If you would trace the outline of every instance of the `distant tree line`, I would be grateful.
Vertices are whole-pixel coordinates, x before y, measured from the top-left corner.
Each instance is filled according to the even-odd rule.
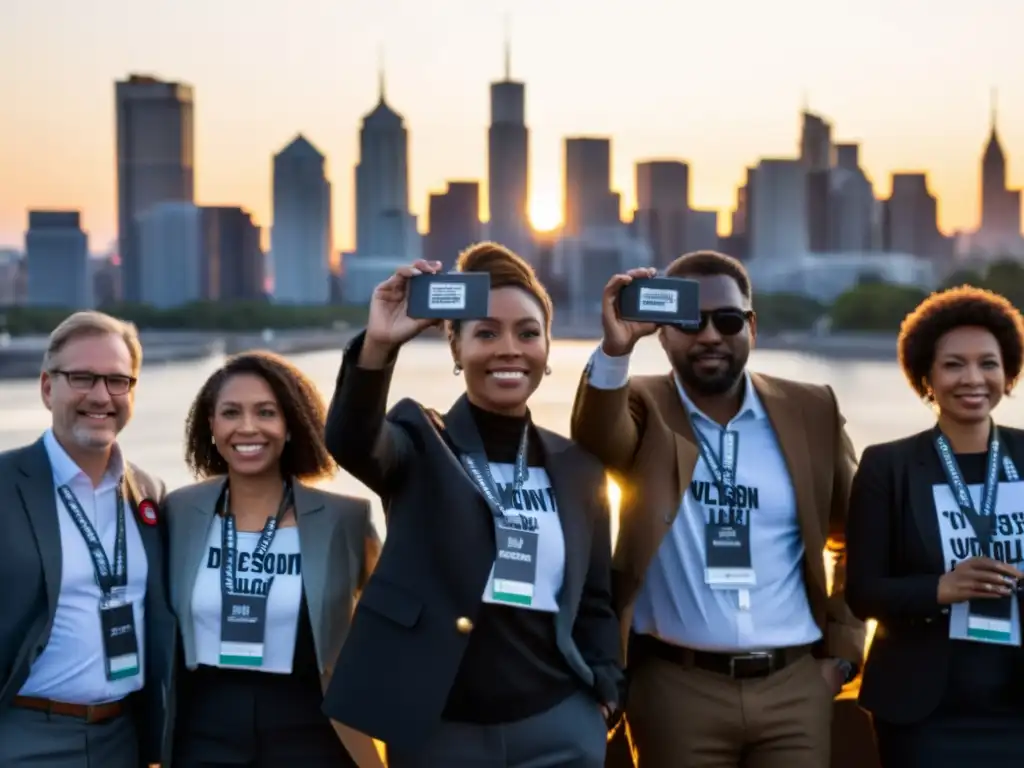
[[[928,293],[922,289],[887,283],[877,278],[866,277],[857,285],[841,295],[830,305],[799,294],[755,294],[754,307],[757,312],[759,330],[767,333],[809,330],[822,321],[827,321],[835,332],[863,332],[896,333],[903,319]],[[274,330],[331,328],[341,323],[357,326],[366,323],[367,307],[346,305],[290,306],[255,302],[198,302],[163,311],[146,305],[119,304],[101,307],[103,311],[134,323],[141,329],[254,332],[270,329]],[[1024,267],[1018,261],[998,261],[983,272],[957,271],[948,278],[942,288],[967,284],[999,292],[1017,306],[1024,306]],[[13,335],[48,334],[72,309],[20,307],[0,308],[0,329]]]

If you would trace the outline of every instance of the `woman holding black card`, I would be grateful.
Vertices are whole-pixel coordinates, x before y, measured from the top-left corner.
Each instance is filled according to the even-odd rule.
[[[185,668],[179,674],[173,768],[289,768],[375,767],[383,765],[371,740],[346,728],[334,728],[322,711],[323,691],[344,638],[353,604],[376,560],[380,545],[366,500],[340,496],[314,488],[310,483],[330,477],[337,469],[322,441],[325,408],[312,382],[287,361],[271,353],[255,352],[232,357],[208,378],[192,405],[186,427],[186,461],[200,482],[171,493],[164,502],[170,527],[170,584],[172,605],[178,617]]]
[[[440,264],[421,261],[400,271],[379,286],[372,297],[368,327],[347,347],[327,420],[326,443],[339,464],[383,498],[389,528],[379,564],[362,596],[323,707],[330,717],[386,742],[390,768],[485,765],[596,768],[604,763],[607,717],[619,704],[619,628],[610,603],[610,533],[604,467],[572,442],[533,424],[527,404],[547,372],[553,304],[529,266],[502,246],[484,242],[459,256],[458,271],[490,275],[488,317],[447,322],[454,374],[463,378],[467,391],[444,415],[406,399],[385,413],[390,382],[399,348],[438,320],[409,318],[410,279],[439,270]]]
[[[872,713],[881,764],[886,768],[928,768],[1018,764],[1024,754],[1024,659],[1021,648],[1021,607],[1016,587],[1024,554],[1024,492],[1019,472],[1024,466],[1024,432],[994,423],[991,411],[1016,385],[1024,357],[1024,321],[1015,307],[999,295],[967,286],[933,294],[904,320],[899,339],[899,359],[909,383],[938,413],[935,427],[917,435],[865,449],[853,483],[847,529],[847,603],[858,617],[879,622],[864,670],[859,704]]]

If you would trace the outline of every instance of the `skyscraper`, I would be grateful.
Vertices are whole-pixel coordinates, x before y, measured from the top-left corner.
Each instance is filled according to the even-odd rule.
[[[611,191],[611,140],[603,137],[573,137],[565,139],[564,178],[565,199],[564,210],[564,233],[572,236],[582,234],[588,229],[612,226],[620,223],[620,195]]]
[[[528,213],[529,181],[529,132],[525,122],[525,84],[511,79],[510,48],[506,41],[505,52],[504,79],[490,84],[490,125],[488,129],[488,188],[489,210],[488,238],[506,246],[525,258],[532,259],[532,236]]]
[[[1021,208],[1020,191],[1007,189],[1007,161],[998,134],[997,125],[998,117],[995,91],[992,96],[989,138],[981,160],[981,209],[980,234],[983,244],[993,251],[1015,245],[1020,236],[1021,224]]]
[[[649,244],[654,255],[654,266],[660,269],[668,266],[671,261],[689,249],[688,245],[687,226],[690,221],[690,190],[689,167],[685,162],[670,160],[654,160],[636,164],[637,209],[634,218],[638,235]]]
[[[76,211],[29,211],[29,228],[25,236],[25,259],[27,271],[27,284],[28,304],[32,306],[45,306],[68,309],[83,309],[92,306],[92,294],[88,263],[88,238],[80,226],[80,214]]]
[[[379,97],[376,107],[364,117],[360,134],[360,159],[355,170],[356,194],[356,251],[359,257],[382,257],[412,260],[419,258],[422,250],[415,220],[409,209],[408,178],[408,136],[403,117],[388,105],[386,99],[384,73],[379,74]]]
[[[308,139],[300,134],[273,158],[273,223],[271,233],[271,257],[274,277],[273,300],[277,303],[305,305],[326,304],[330,298],[331,271],[330,267],[333,233],[331,219],[331,186],[326,176],[326,158]]]
[[[115,86],[119,247],[122,273],[122,294],[125,301],[138,302],[141,296],[141,285],[138,218],[155,204],[168,201],[194,202],[193,88],[186,84],[162,81],[150,76],[131,74],[127,80],[117,82]]]
[[[429,222],[429,232],[425,239],[424,256],[429,260],[441,261],[444,270],[451,269],[459,253],[471,245],[481,240],[481,224],[479,218],[479,184],[474,181],[449,181],[445,193],[430,195],[428,208]]]
[[[749,231],[749,251],[751,260],[764,258],[783,260],[803,257],[808,251],[807,196],[807,168],[799,159],[762,159],[750,179],[752,197],[756,202],[756,214],[752,219]]]

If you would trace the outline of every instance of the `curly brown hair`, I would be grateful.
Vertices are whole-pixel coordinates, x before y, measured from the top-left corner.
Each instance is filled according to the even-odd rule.
[[[254,375],[264,380],[271,389],[283,414],[290,437],[285,446],[280,459],[281,475],[307,481],[323,480],[336,472],[337,466],[324,445],[325,404],[314,383],[293,364],[276,354],[265,351],[252,351],[233,356],[207,379],[192,403],[186,422],[185,459],[194,476],[201,479],[226,474],[229,466],[214,444],[210,422],[222,387],[232,378],[239,375]]]
[[[546,333],[549,338],[553,314],[553,304],[549,294],[537,277],[533,268],[524,259],[500,244],[488,241],[476,244],[461,252],[456,263],[456,270],[462,272],[485,272],[490,274],[491,289],[514,287],[524,291],[533,297],[540,306],[544,317]],[[456,320],[448,322],[448,331],[449,339],[453,339],[461,331],[461,321]]]
[[[934,361],[937,341],[948,332],[961,327],[981,327],[991,332],[1000,347],[1008,394],[1018,382],[1024,362],[1024,319],[1014,305],[1004,297],[994,292],[967,285],[963,285],[932,294],[918,305],[902,322],[898,339],[898,358],[904,374],[914,391],[923,398],[928,396],[928,380]]]

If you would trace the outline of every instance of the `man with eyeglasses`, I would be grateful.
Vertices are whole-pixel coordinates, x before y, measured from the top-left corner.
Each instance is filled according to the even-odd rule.
[[[33,444],[0,454],[0,767],[133,768],[167,761],[168,718],[176,632],[165,585],[165,525],[158,512],[165,486],[125,460],[116,438],[131,418],[142,353],[135,327],[98,312],[78,312],[65,320],[51,333],[41,372],[41,399],[52,415],[52,426]]]
[[[611,278],[603,292],[603,341],[591,358],[578,391],[572,417],[572,437],[604,461],[622,486],[620,525],[613,566],[613,598],[621,620],[630,683],[625,713],[640,768],[825,768],[830,762],[832,699],[855,675],[862,660],[865,630],[843,601],[843,532],[855,458],[832,389],[746,371],[757,328],[748,274],[740,262],[718,252],[702,251],[680,256],[665,273],[698,282],[701,312],[699,328],[660,326],[622,320],[616,309],[617,294],[631,280],[655,276],[653,269],[637,269]],[[655,332],[673,370],[668,374],[629,377],[630,359],[638,340]],[[826,547],[838,556],[833,589],[829,593],[823,554]]]

